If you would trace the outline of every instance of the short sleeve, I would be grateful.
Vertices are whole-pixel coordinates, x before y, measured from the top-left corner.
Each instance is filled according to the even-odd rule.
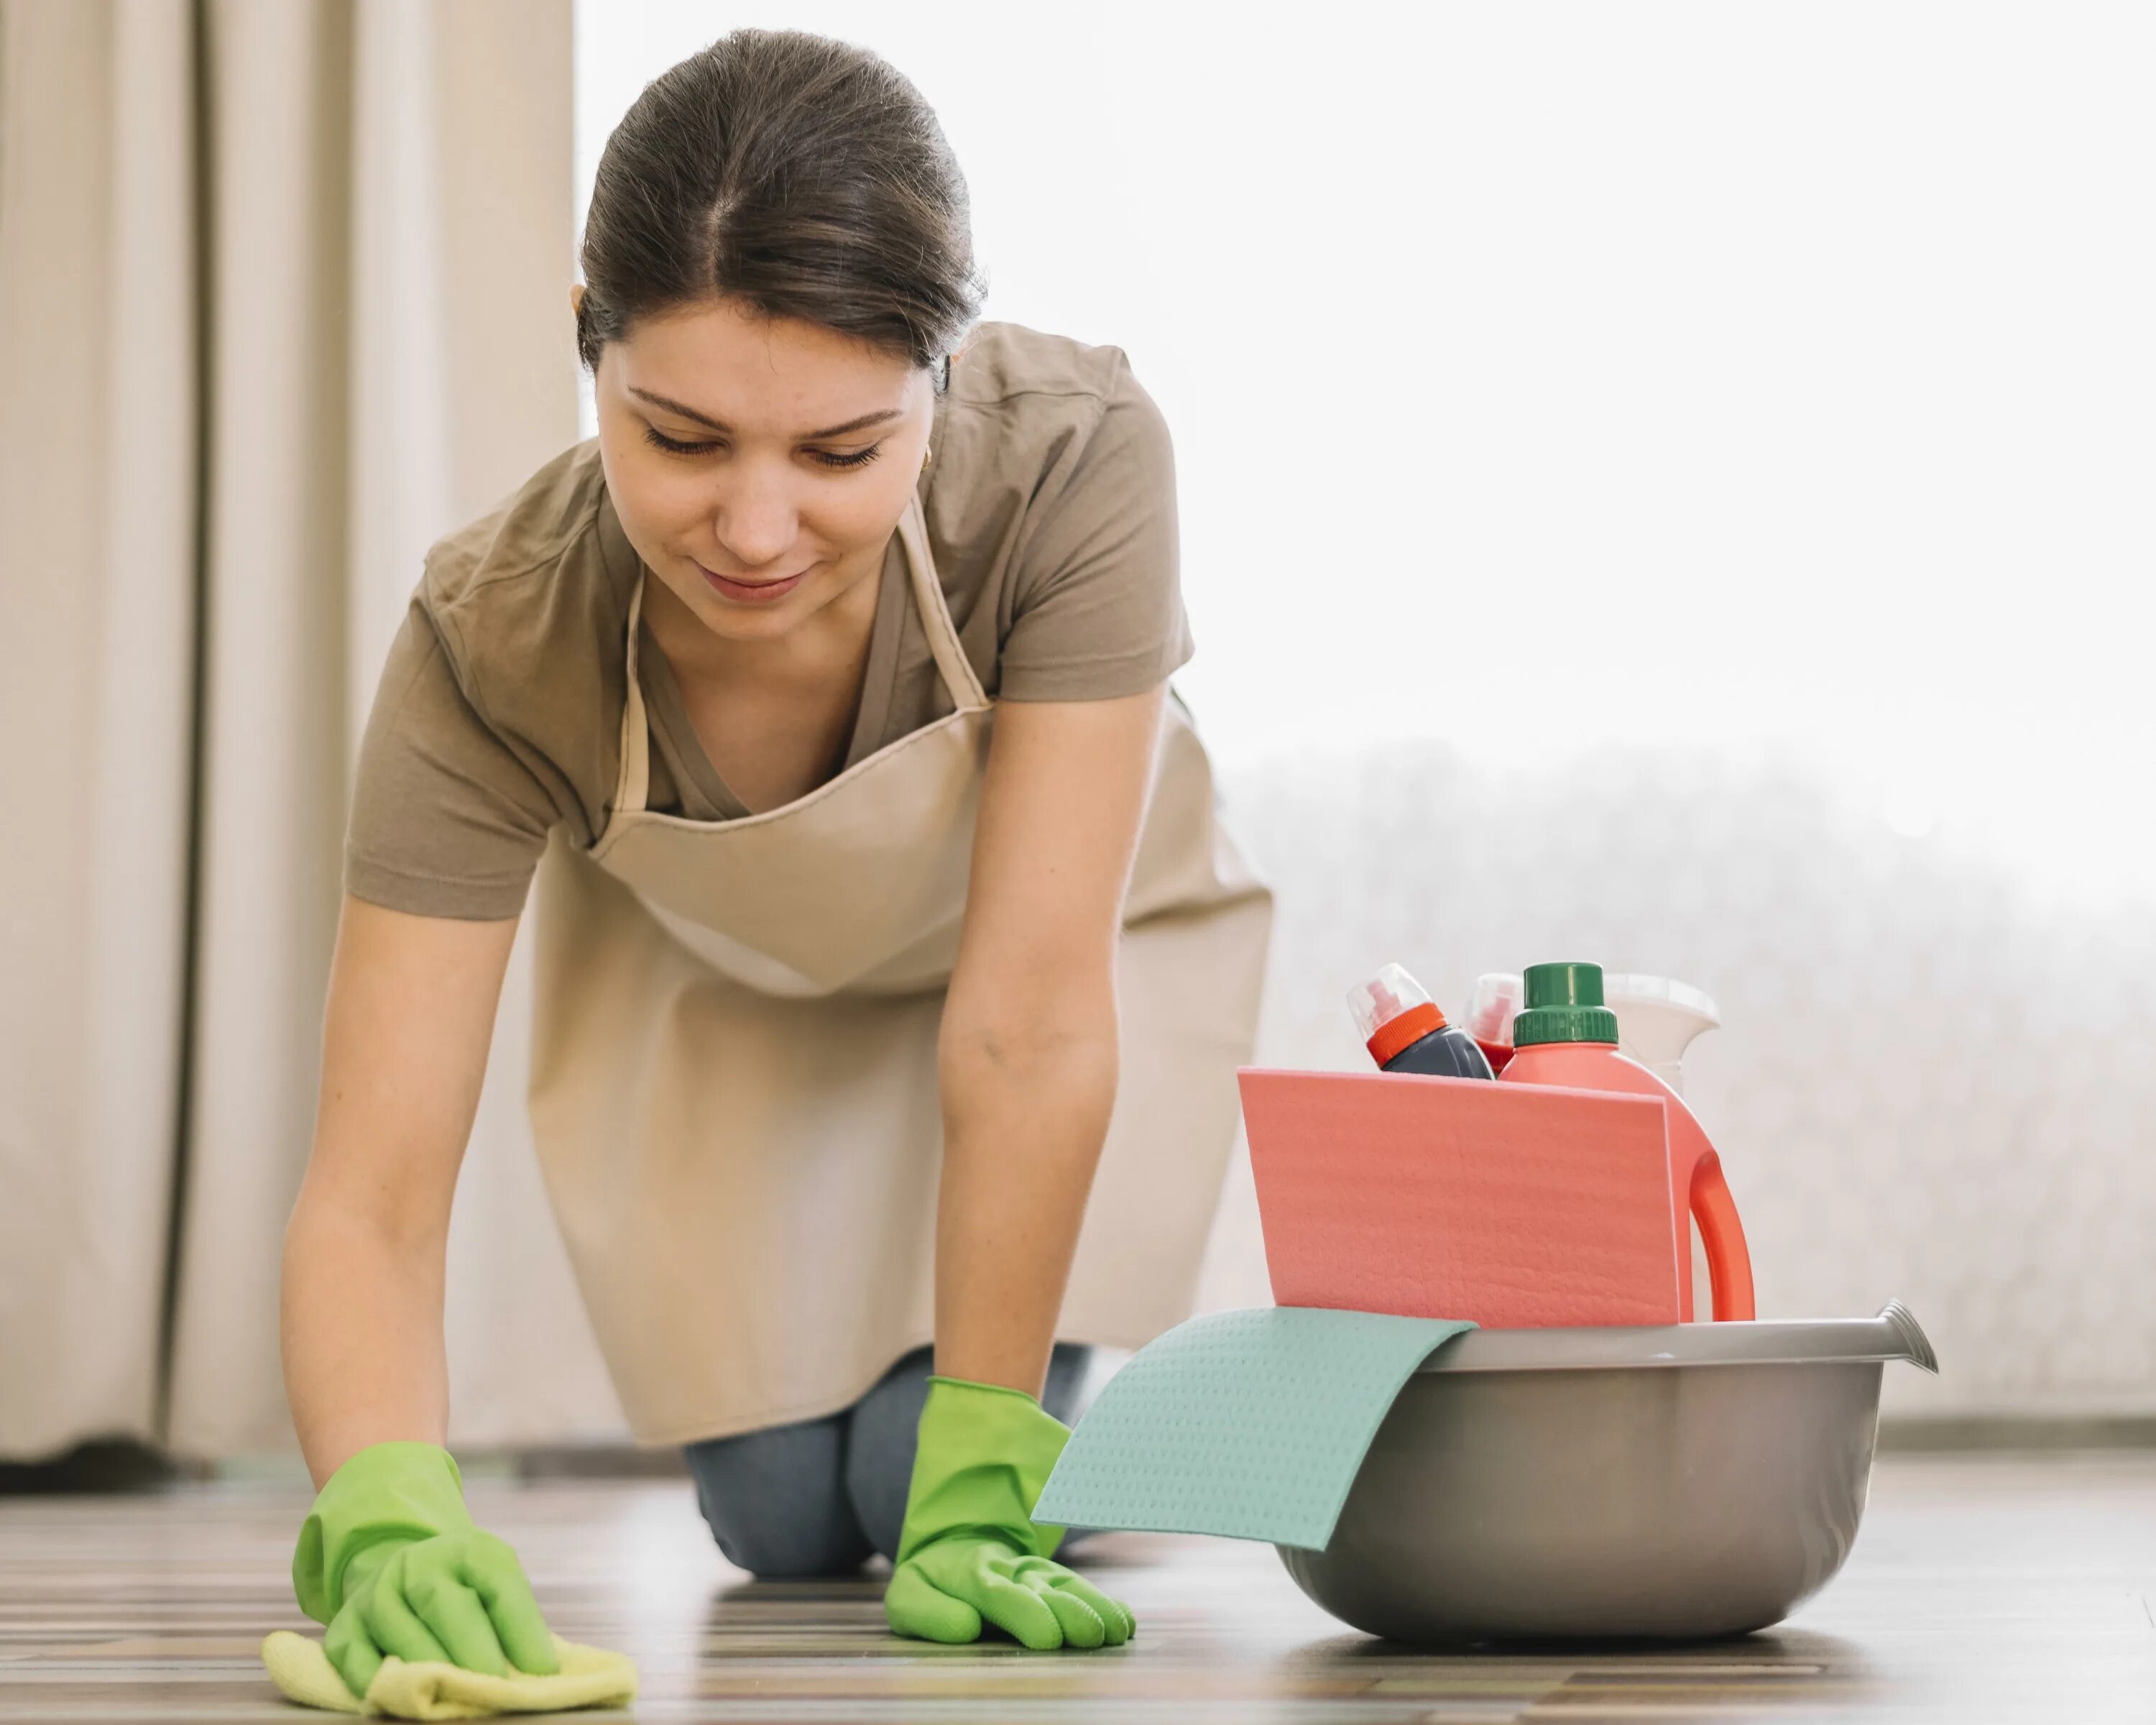
[[[1051,469],[1013,569],[1013,621],[999,654],[999,698],[1040,701],[1107,699],[1137,694],[1158,685],[1191,657],[1194,647],[1181,598],[1174,462],[1168,426],[1156,405],[1118,357],[1114,384],[1105,395],[1099,422],[1059,470]]]
[[[353,897],[416,915],[469,920],[504,920],[520,915],[557,810],[541,783],[465,700],[433,619],[416,598],[387,658],[362,745],[346,844],[345,886]]]

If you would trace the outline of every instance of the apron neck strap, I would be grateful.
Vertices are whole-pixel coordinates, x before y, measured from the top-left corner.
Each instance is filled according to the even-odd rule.
[[[649,773],[649,726],[640,683],[639,660],[641,612],[649,571],[639,561],[629,611],[625,658],[626,691],[619,757],[620,764],[614,813],[643,813],[648,803]]]
[[[965,712],[986,710],[990,703],[963,650],[930,551],[918,490],[910,495],[907,507],[897,526],[910,568],[916,600],[932,654],[956,711]]]
[[[933,660],[957,712],[984,711],[991,705],[962,647],[929,547],[918,490],[911,494],[897,527],[916,602]],[[639,674],[641,614],[648,574],[640,563],[629,606],[625,655],[626,693],[621,732],[616,813],[642,813],[647,806],[649,783],[649,726]]]

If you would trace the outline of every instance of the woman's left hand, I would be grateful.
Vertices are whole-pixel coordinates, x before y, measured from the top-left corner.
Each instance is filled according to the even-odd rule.
[[[1002,1535],[958,1532],[938,1539],[900,1564],[886,1592],[886,1619],[899,1635],[945,1643],[966,1643],[978,1640],[986,1621],[1034,1651],[1121,1645],[1134,1634],[1134,1619],[1127,1606],[1099,1591],[1074,1571],[1045,1558],[1020,1553]]]
[[[1029,1517],[1070,1431],[1024,1392],[937,1376],[923,1411],[896,1568],[886,1596],[886,1620],[898,1635],[947,1643],[973,1642],[990,1623],[1034,1651],[1119,1645],[1131,1639],[1136,1625],[1131,1610],[1050,1558],[1062,1530],[1036,1526]]]

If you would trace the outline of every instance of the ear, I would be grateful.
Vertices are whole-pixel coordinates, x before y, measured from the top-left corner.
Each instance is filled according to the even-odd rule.
[[[585,285],[580,282],[574,282],[570,286],[570,303],[573,319],[579,315],[586,291]]]

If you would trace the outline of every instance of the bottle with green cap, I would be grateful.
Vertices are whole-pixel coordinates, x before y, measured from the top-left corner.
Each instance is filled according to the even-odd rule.
[[[1714,1147],[1681,1096],[1656,1074],[1620,1052],[1617,1017],[1605,1003],[1602,968],[1592,963],[1570,962],[1532,965],[1523,973],[1523,1004],[1512,1020],[1513,1055],[1497,1081],[1663,1096],[1668,1115],[1673,1221],[1677,1237],[1681,1310],[1689,1312],[1691,1307],[1691,1227],[1697,1220],[1709,1266],[1715,1320],[1751,1320],[1755,1315],[1752,1275],[1743,1230]]]

